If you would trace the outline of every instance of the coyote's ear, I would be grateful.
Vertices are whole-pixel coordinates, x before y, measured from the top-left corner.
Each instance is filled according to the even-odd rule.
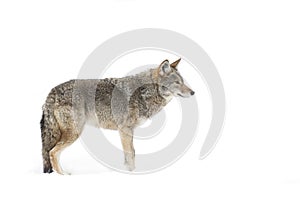
[[[181,58],[179,58],[179,59],[171,64],[170,65],[171,67],[176,68],[177,68],[177,66],[181,60]]]
[[[168,60],[166,60],[162,62],[159,67],[159,74],[162,75],[166,74],[172,71]]]

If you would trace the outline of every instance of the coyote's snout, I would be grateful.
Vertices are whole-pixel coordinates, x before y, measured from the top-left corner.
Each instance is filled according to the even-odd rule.
[[[115,130],[119,131],[124,152],[125,164],[130,171],[135,168],[135,151],[133,145],[133,133],[135,128],[140,125],[142,121],[149,118],[159,112],[174,96],[189,97],[195,93],[185,83],[177,68],[180,59],[170,64],[168,60],[164,61],[156,68],[131,76],[120,78],[77,80],[71,80],[53,88],[49,94],[43,107],[43,113],[41,121],[42,143],[42,149],[44,173],[51,173],[53,170],[60,174],[64,174],[59,164],[59,156],[63,149],[72,144],[80,135],[85,124],[89,123],[98,127]]]

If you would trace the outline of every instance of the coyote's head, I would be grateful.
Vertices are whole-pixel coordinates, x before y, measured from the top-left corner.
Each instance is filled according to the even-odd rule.
[[[159,91],[162,96],[167,97],[172,96],[170,95],[177,97],[177,96],[184,97],[188,97],[193,96],[195,92],[187,86],[184,83],[184,81],[182,77],[179,73],[177,69],[177,66],[181,59],[179,59],[171,64],[170,64],[168,60],[163,61],[159,66],[157,70],[158,70],[158,73],[157,82],[159,86]]]

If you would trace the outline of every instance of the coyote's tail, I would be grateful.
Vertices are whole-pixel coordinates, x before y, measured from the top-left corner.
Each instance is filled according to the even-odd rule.
[[[52,148],[57,144],[60,139],[61,135],[57,121],[54,115],[54,107],[56,97],[56,93],[55,89],[52,89],[47,98],[46,102],[43,107],[43,113],[42,118],[40,122],[41,129],[42,145],[43,167],[43,172],[45,173],[49,173],[53,172],[52,166],[50,160],[50,156],[49,154]]]

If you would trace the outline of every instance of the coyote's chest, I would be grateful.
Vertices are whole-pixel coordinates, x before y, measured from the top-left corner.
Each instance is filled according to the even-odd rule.
[[[155,84],[146,84],[135,90],[135,91],[131,96],[129,101],[129,105],[132,111],[132,112],[136,112],[137,117],[142,118],[149,118],[154,115],[158,112],[165,106],[167,102],[166,99],[161,96],[158,91],[158,86]]]

